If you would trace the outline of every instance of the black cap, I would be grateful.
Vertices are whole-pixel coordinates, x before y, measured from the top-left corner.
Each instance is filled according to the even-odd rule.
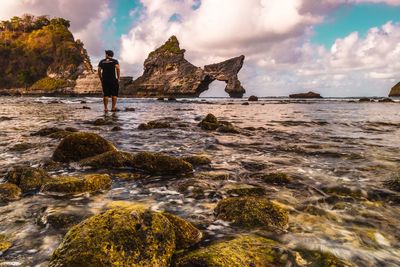
[[[111,50],[105,50],[105,54],[108,56],[113,57],[114,56],[114,52]]]

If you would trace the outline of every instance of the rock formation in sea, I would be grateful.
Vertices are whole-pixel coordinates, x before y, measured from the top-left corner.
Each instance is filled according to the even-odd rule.
[[[398,83],[393,87],[391,89],[390,94],[389,92],[389,97],[400,97],[400,82]]]
[[[240,82],[237,75],[243,65],[244,59],[243,55],[215,64],[207,65],[203,68],[197,67],[187,61],[184,57],[185,50],[180,48],[178,39],[173,35],[166,43],[149,54],[148,58],[144,61],[144,72],[142,76],[135,80],[130,82],[127,80],[120,86],[122,95],[144,97],[197,97],[203,92],[207,90],[209,85],[216,80],[223,81],[227,84],[225,90],[231,97],[242,97],[245,91]]]
[[[311,90],[310,92],[304,93],[292,94],[288,96],[291,98],[323,98],[320,94],[312,92]]]

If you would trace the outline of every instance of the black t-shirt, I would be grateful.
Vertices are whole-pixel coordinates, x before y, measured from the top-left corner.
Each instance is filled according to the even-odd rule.
[[[107,58],[100,61],[98,67],[102,69],[102,75],[103,81],[114,81],[117,79],[116,76],[116,65],[120,64],[119,63],[118,60],[111,58]]]

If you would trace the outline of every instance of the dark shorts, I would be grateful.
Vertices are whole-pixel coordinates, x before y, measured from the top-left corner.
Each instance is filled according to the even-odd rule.
[[[106,97],[118,96],[119,86],[118,80],[112,81],[103,80],[102,85],[103,91],[103,95]]]

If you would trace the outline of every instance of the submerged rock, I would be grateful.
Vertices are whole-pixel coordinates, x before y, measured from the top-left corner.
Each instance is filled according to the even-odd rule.
[[[128,167],[131,165],[131,161],[133,160],[133,155],[129,153],[113,150],[114,151],[109,151],[102,154],[81,160],[79,163],[81,166],[85,166],[99,169],[103,168],[104,169],[108,169]]]
[[[196,250],[182,256],[178,256],[174,266],[180,267],[207,266],[212,266],[221,267],[225,266],[234,267],[245,267],[252,266],[256,267],[279,266],[287,266],[288,261],[287,257],[282,257],[282,250],[280,250],[275,241],[261,237],[251,235],[247,236],[240,236],[230,241],[218,242],[207,247]]]
[[[323,98],[320,94],[316,93],[309,91],[311,92],[303,93],[293,94],[289,95],[289,98],[301,98],[305,99],[310,98],[308,99],[313,98]]]
[[[254,186],[246,184],[229,184],[225,186],[224,185],[223,190],[225,190],[228,195],[239,196],[263,196],[266,194],[266,190],[263,188],[258,186]]]
[[[70,127],[68,127],[64,129],[62,129],[54,127],[45,127],[47,128],[43,128],[36,132],[31,134],[31,136],[44,136],[56,139],[60,139],[64,138],[69,135],[73,133],[78,132],[78,130],[74,128]]]
[[[367,193],[361,189],[357,187],[351,187],[343,185],[335,185],[333,186],[324,186],[320,189],[324,192],[328,194],[333,195],[356,198],[363,198],[367,196]]]
[[[212,131],[216,130],[223,133],[239,133],[239,131],[234,127],[232,123],[225,121],[219,121],[214,115],[210,113],[197,125],[203,129],[203,130]]]
[[[384,183],[385,186],[394,191],[400,192],[400,174],[395,175],[393,178],[386,181]]]
[[[198,240],[197,236],[198,232],[193,229],[190,225],[181,219],[171,215],[166,216],[160,213],[153,212],[135,207],[124,206],[120,206],[94,216],[71,228],[64,238],[62,242],[52,255],[49,266],[79,266],[84,262],[86,266],[169,266],[171,258],[176,248],[181,246],[186,247]],[[182,243],[177,242],[177,238],[183,237]],[[189,229],[189,233],[184,232]],[[176,235],[176,231],[180,232]]]
[[[167,213],[162,213],[169,221],[171,224],[175,233],[176,247],[179,250],[188,248],[197,243],[201,240],[202,236],[202,233],[194,226],[189,222],[177,216]]]
[[[116,149],[114,145],[100,136],[94,133],[80,132],[78,133],[74,133],[68,136],[60,142],[53,155],[53,160],[60,162],[66,162],[79,161],[79,160],[97,155],[110,151],[115,151]]]
[[[41,168],[25,167],[15,167],[8,172],[5,177],[5,180],[16,185],[21,189],[23,193],[26,193],[40,189],[42,185],[48,182],[52,179],[48,173]]]
[[[211,164],[211,159],[206,156],[198,155],[193,155],[195,156],[190,156],[182,158],[184,161],[188,162],[194,166],[200,166],[207,165]]]
[[[52,181],[47,183],[43,186],[41,191],[47,193],[75,194],[87,192],[93,192],[110,189],[112,182],[110,176],[106,174],[89,174],[81,177],[73,176],[65,176],[55,177]]]
[[[100,118],[99,118],[97,119],[93,122],[94,127],[95,126],[99,126],[112,125],[114,122],[108,119]]]
[[[35,144],[27,143],[18,143],[20,144],[16,144],[10,149],[11,151],[22,152],[30,149],[36,147],[36,145]]]
[[[220,201],[215,209],[215,213],[218,219],[219,219],[231,222],[233,225],[247,228],[256,227],[261,227],[283,229],[287,228],[288,220],[288,214],[286,210],[270,201],[268,199],[255,197],[230,197]]]
[[[2,183],[4,184],[0,184],[0,202],[6,202],[19,200],[21,196],[21,190],[19,187],[12,183]]]
[[[78,224],[85,219],[86,219],[91,216],[86,210],[83,214],[83,212],[77,212],[58,210],[47,211],[41,218],[41,223],[44,225],[49,225],[53,227],[54,229],[61,230],[62,230],[64,234],[68,229]]]
[[[171,127],[170,123],[164,121],[154,120],[156,121],[151,121],[147,123],[143,123],[138,126],[139,131],[140,130],[144,130],[159,129],[171,128]]]
[[[253,95],[249,97],[248,99],[249,100],[247,101],[254,102],[258,101],[258,97]]]
[[[0,235],[0,255],[10,248],[12,245],[12,243],[8,241],[5,235],[1,234]]]
[[[272,184],[281,185],[289,184],[292,182],[292,178],[287,174],[278,172],[279,173],[270,173],[260,174],[256,176],[259,178],[264,182],[268,184]]]
[[[134,155],[131,164],[132,167],[146,172],[153,175],[173,175],[190,173],[194,170],[191,164],[181,159],[159,153],[141,152]]]

